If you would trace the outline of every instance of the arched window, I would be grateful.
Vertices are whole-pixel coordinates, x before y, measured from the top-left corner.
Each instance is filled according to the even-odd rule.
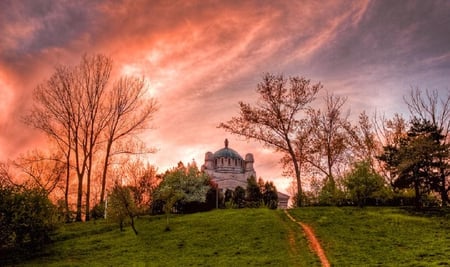
[[[232,159],[228,158],[228,163],[229,167],[231,164],[231,160]]]

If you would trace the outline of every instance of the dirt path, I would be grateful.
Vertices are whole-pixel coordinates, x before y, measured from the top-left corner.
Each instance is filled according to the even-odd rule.
[[[285,214],[294,222],[300,225],[305,233],[309,241],[312,250],[316,253],[320,260],[323,267],[329,267],[331,266],[326,256],[324,251],[321,246],[311,227],[306,224],[297,221],[289,214],[287,210],[284,210]]]

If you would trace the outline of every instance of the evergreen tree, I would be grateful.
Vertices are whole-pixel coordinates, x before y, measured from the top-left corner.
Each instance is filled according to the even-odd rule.
[[[411,121],[411,125],[406,137],[402,139],[397,147],[391,146],[384,147],[384,152],[380,157],[390,168],[395,175],[393,182],[393,186],[400,189],[411,188],[415,191],[415,204],[418,209],[423,206],[423,198],[432,191],[440,192],[440,176],[439,174],[441,169],[448,169],[448,164],[441,159],[448,157],[448,146],[441,141],[444,137],[439,129],[428,120],[415,118]]]
[[[247,206],[250,207],[259,207],[261,204],[263,197],[261,192],[260,187],[256,180],[257,179],[253,176],[252,176],[247,179],[246,196]]]

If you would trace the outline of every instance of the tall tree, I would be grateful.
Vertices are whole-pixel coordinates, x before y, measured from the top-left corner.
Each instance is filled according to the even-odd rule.
[[[32,109],[29,115],[24,118],[25,123],[40,130],[46,134],[51,140],[55,142],[60,151],[64,154],[66,171],[65,176],[65,198],[66,220],[70,220],[69,207],[69,193],[71,162],[72,152],[74,141],[73,135],[78,134],[80,123],[80,110],[77,106],[77,98],[79,94],[74,73],[69,67],[59,66],[55,68],[55,73],[44,83],[37,86],[33,93],[34,100]]]
[[[335,185],[335,177],[336,167],[341,163],[345,163],[345,153],[348,152],[350,142],[350,138],[348,132],[350,128],[350,123],[347,115],[342,114],[343,107],[346,102],[346,98],[332,95],[327,95],[325,99],[326,106],[323,111],[319,109],[315,110],[310,108],[309,114],[310,120],[310,124],[309,128],[311,136],[308,154],[309,154],[309,158],[308,162],[318,170],[324,174],[326,178],[326,183],[329,183],[333,188]]]
[[[404,98],[411,115],[421,119],[430,121],[436,128],[440,130],[444,137],[439,141],[443,144],[448,145],[450,144],[450,95],[449,91],[445,96],[440,96],[438,90],[420,90],[419,88],[415,88],[410,91],[410,95]],[[450,183],[450,169],[446,167],[447,158],[439,158],[441,168],[439,170],[440,175],[439,180],[439,190],[443,206],[447,205],[449,201]]]
[[[407,135],[408,125],[406,120],[399,114],[395,114],[390,120],[384,116],[379,116],[375,115],[374,120],[374,125],[376,140],[382,147],[379,153],[381,156],[377,155],[376,157],[378,165],[378,170],[390,185],[393,185],[393,182],[396,178],[396,172],[394,166],[396,166],[398,159],[398,151],[401,144]]]
[[[436,191],[440,176],[438,170],[441,168],[447,168],[447,166],[442,167],[441,164],[448,164],[442,163],[439,159],[444,157],[448,157],[448,146],[441,143],[443,136],[438,128],[429,121],[417,118],[413,118],[407,137],[402,139],[398,147],[390,146],[384,147],[384,153],[379,157],[391,167],[392,171],[396,173],[396,178],[393,182],[393,186],[397,188],[410,188],[414,189],[415,195],[415,204],[418,209],[423,205],[422,201],[424,196],[431,191]]]
[[[102,204],[104,201],[108,169],[113,153],[133,153],[133,151],[117,149],[113,152],[113,145],[122,139],[127,137],[131,137],[147,127],[157,109],[156,101],[152,98],[145,98],[147,90],[144,79],[129,77],[123,77],[116,82],[109,93],[107,103],[108,119],[104,133],[106,141],[104,164],[102,173],[100,201]]]
[[[368,162],[372,169],[375,167],[374,162],[378,153],[379,148],[379,144],[376,138],[375,129],[366,113],[362,112],[359,116],[358,123],[356,126],[352,126],[349,130],[349,134],[351,146],[352,156],[358,161]]]
[[[45,82],[39,85],[34,91],[34,105],[30,113],[25,119],[27,123],[47,134],[57,145],[64,155],[66,163],[65,200],[67,211],[68,207],[71,171],[74,171],[77,178],[77,187],[76,220],[81,221],[82,217],[83,197],[85,193],[85,219],[90,220],[91,183],[98,153],[103,148],[102,144],[106,145],[107,154],[103,172],[106,173],[109,162],[111,146],[118,140],[136,134],[150,119],[155,109],[153,99],[148,103],[142,103],[141,98],[145,89],[142,79],[125,78],[121,79],[112,87],[108,86],[112,68],[112,59],[102,55],[84,56],[79,64],[73,67],[60,66],[56,68],[55,73]],[[104,187],[102,181],[102,197],[104,197]]]
[[[224,129],[228,132],[261,142],[266,146],[272,148],[276,151],[281,153],[288,158],[293,167],[297,184],[297,191],[298,195],[302,195],[301,170],[296,155],[293,141],[299,128],[299,117],[300,113],[315,97],[317,93],[322,87],[321,83],[314,84],[302,77],[292,77],[286,78],[282,75],[265,74],[262,81],[257,86],[256,90],[259,95],[259,101],[254,105],[242,102],[239,102],[240,110],[239,116],[233,118],[226,123],[222,123],[218,126]],[[298,204],[297,205],[301,206],[301,197]]]

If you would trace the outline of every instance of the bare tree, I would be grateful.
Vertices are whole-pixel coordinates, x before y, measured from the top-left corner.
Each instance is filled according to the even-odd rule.
[[[108,167],[114,152],[112,147],[120,140],[132,136],[147,128],[149,123],[153,118],[154,114],[157,110],[157,102],[152,98],[145,98],[146,88],[144,79],[129,77],[125,77],[118,80],[114,85],[108,96],[108,122],[104,131],[106,143],[105,155],[101,181],[101,189],[100,202],[104,203]],[[116,149],[115,153],[126,152],[131,153],[135,151],[125,151],[120,149]]]
[[[369,163],[372,169],[375,169],[374,162],[379,151],[379,144],[376,138],[375,129],[364,110],[359,116],[358,124],[349,128],[348,131],[349,134],[353,157],[357,160],[361,161],[365,161]]]
[[[24,183],[27,183],[34,188],[39,188],[45,191],[49,196],[53,192],[62,181],[63,176],[65,172],[65,164],[60,154],[45,155],[42,151],[35,150],[20,156],[18,159],[14,161],[14,166],[21,170],[25,175]]]
[[[349,145],[349,137],[348,130],[350,127],[350,123],[348,119],[348,115],[343,115],[342,112],[343,107],[346,102],[346,98],[327,94],[326,99],[325,97],[326,106],[324,111],[311,109],[309,110],[310,124],[310,133],[311,135],[308,154],[309,154],[308,162],[326,176],[326,180],[332,185],[335,185],[334,173],[337,166],[345,161],[345,156],[348,151]]]
[[[389,119],[384,116],[379,116],[375,115],[374,120],[374,125],[376,137],[379,144],[383,147],[384,153],[388,150],[395,150],[399,149],[401,141],[406,137],[407,133],[407,128],[408,126],[406,120],[399,114],[395,114],[393,118]],[[394,172],[392,168],[387,164],[386,164],[385,160],[381,160],[382,154],[377,157],[377,159],[379,170],[384,177],[388,183],[392,185],[395,178]]]
[[[113,144],[120,139],[134,135],[144,128],[156,110],[155,101],[151,99],[145,103],[142,99],[145,89],[143,79],[123,78],[112,86],[108,86],[112,68],[112,59],[102,55],[94,56],[84,56],[79,64],[73,67],[57,67],[54,74],[45,82],[38,86],[34,91],[34,105],[29,115],[25,118],[25,122],[47,134],[57,145],[58,149],[63,153],[66,165],[65,194],[66,207],[68,211],[70,177],[72,170],[76,174],[77,184],[76,221],[82,221],[83,196],[85,193],[85,221],[90,219],[92,177],[96,167],[96,157],[103,148],[103,143],[108,148],[103,172],[105,178]],[[101,192],[104,199],[104,185]]]
[[[9,164],[4,162],[0,162],[0,187],[7,186],[15,185],[14,180],[13,182],[13,177],[11,173],[9,168]]]
[[[44,83],[37,86],[33,93],[34,104],[29,115],[24,118],[25,123],[42,131],[52,140],[54,141],[59,149],[64,155],[66,168],[65,183],[65,209],[69,212],[69,192],[71,163],[72,151],[74,147],[73,145],[78,138],[72,138],[77,135],[79,131],[80,119],[80,110],[77,106],[77,98],[79,94],[76,85],[75,75],[69,67],[59,66],[56,69],[54,74]],[[66,220],[70,220],[70,216],[68,212],[66,214]]]
[[[301,174],[296,155],[293,141],[300,126],[298,115],[314,98],[317,93],[322,87],[321,83],[314,84],[302,77],[292,77],[286,78],[282,75],[264,74],[263,81],[258,84],[256,90],[260,97],[256,105],[252,105],[239,101],[240,113],[238,117],[234,117],[226,123],[222,123],[218,126],[231,133],[246,137],[248,139],[256,140],[288,157],[293,167],[297,184],[297,195],[302,196],[302,191]],[[301,205],[301,199],[299,196],[297,205]]]

